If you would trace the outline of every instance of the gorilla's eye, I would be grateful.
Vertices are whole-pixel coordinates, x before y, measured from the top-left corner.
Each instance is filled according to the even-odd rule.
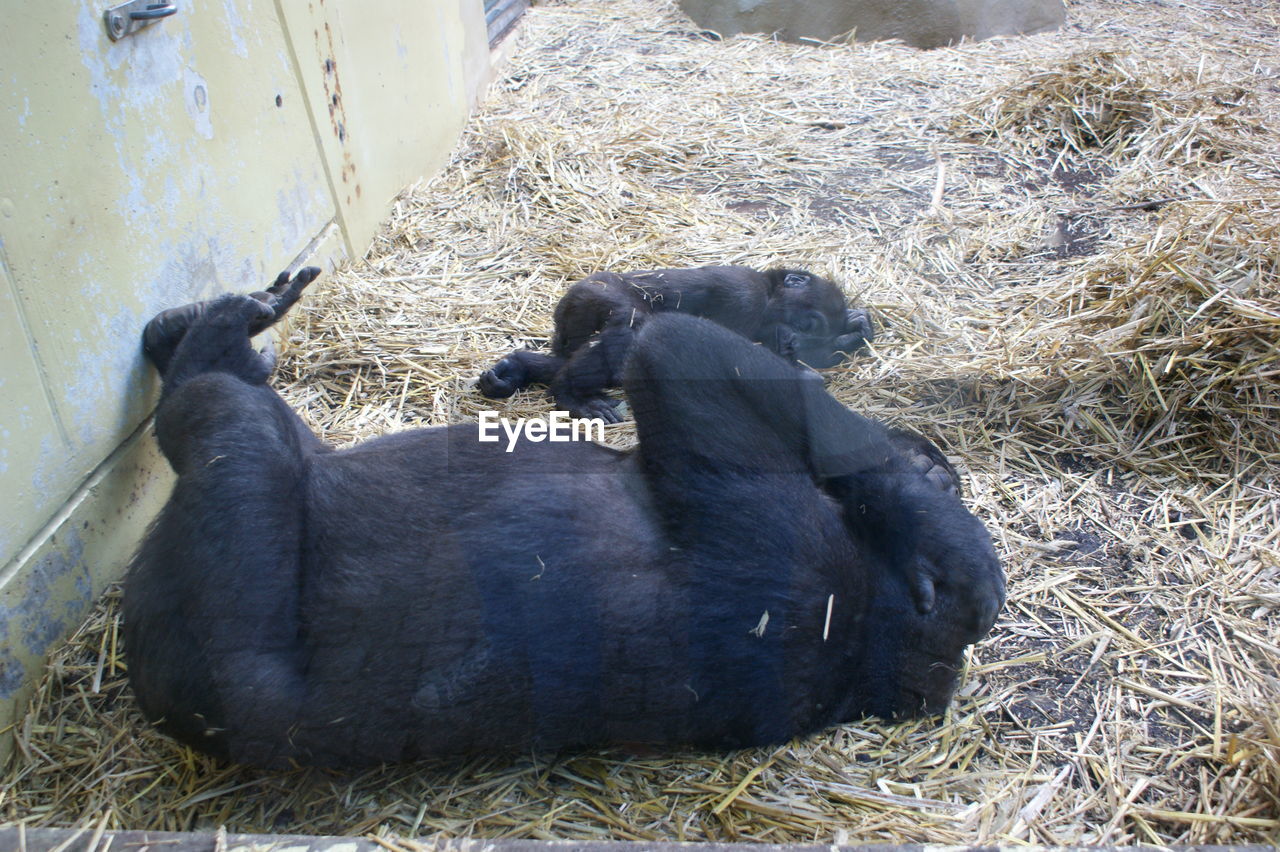
[[[795,321],[794,326],[798,332],[808,334],[813,334],[819,332],[823,324],[821,318],[811,314],[799,318]]]

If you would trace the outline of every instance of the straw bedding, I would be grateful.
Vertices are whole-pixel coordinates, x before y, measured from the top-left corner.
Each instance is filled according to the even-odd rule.
[[[39,825],[375,834],[395,846],[434,836],[856,842],[1229,843],[1280,841],[1280,236],[1279,19],[1270,3],[1073,1],[1064,32],[921,52],[895,45],[786,45],[751,36],[721,42],[697,31],[664,0],[585,0],[534,8],[518,52],[467,129],[446,172],[403,193],[367,257],[340,270],[307,296],[291,327],[278,384],[323,436],[340,444],[393,429],[463,420],[490,406],[471,386],[477,371],[514,347],[547,339],[553,303],[569,281],[598,269],[727,263],[804,265],[844,283],[852,300],[872,307],[882,330],[873,353],[829,372],[830,389],[854,408],[929,434],[965,468],[970,502],[994,532],[1010,576],[1010,601],[991,637],[972,652],[954,708],[941,722],[860,722],[779,748],[720,755],[595,753],[494,758],[348,774],[259,772],[214,765],[146,729],[128,695],[112,594],[52,664],[18,733],[19,750],[0,789],[0,816]],[[532,391],[498,406],[510,415],[539,415],[548,404]],[[609,428],[608,440],[623,446],[634,438],[628,423]]]

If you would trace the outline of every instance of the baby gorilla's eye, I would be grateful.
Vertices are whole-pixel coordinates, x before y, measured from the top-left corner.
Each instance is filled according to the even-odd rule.
[[[822,330],[824,323],[821,317],[811,314],[799,318],[793,323],[793,327],[799,332],[807,334],[815,334]]]

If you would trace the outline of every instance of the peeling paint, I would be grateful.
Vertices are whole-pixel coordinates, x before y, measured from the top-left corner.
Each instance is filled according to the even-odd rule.
[[[115,45],[130,45],[130,52],[120,54],[117,58],[125,73],[124,85],[117,88],[114,95],[124,103],[142,113],[157,107],[163,108],[172,102],[172,95],[184,65],[182,40],[166,22],[145,28]]]
[[[29,488],[23,490],[20,485],[17,494],[19,500],[48,492],[55,487],[55,483],[66,459],[65,449],[54,434],[41,434],[37,460]]]
[[[227,34],[231,42],[233,50],[237,56],[248,59],[249,55],[249,50],[243,35],[245,25],[235,0],[225,0],[223,5],[227,18]]]
[[[107,583],[118,579],[135,546],[137,537],[170,491],[172,477],[150,432],[137,431],[85,482],[60,515],[28,545],[30,549],[20,562],[10,563],[0,575],[0,731],[11,730],[50,653],[82,621],[96,597]],[[12,748],[12,738],[0,737],[0,764]]]
[[[181,77],[182,62],[180,38],[173,35],[169,23],[151,26],[117,42],[107,40],[103,31],[101,11],[96,3],[89,0],[82,3],[77,19],[77,28],[81,61],[90,74],[91,89],[99,101],[105,126],[118,142],[124,142],[124,123],[128,109],[142,112],[162,101]],[[112,79],[111,73],[122,70],[124,74],[123,85]]]
[[[238,129],[244,127],[244,115],[232,112],[237,99],[244,102],[243,88],[224,98],[217,86],[230,72],[220,65],[217,74],[203,75],[186,57],[194,57],[191,16],[181,14],[112,44],[105,38],[97,5],[81,0],[77,22],[79,59],[85,70],[110,159],[97,165],[107,178],[124,185],[112,200],[116,222],[137,223],[127,245],[133,274],[126,298],[108,312],[98,311],[67,339],[74,369],[63,375],[68,426],[78,443],[88,445],[131,427],[141,415],[140,399],[104,398],[103,389],[120,387],[122,378],[138,368],[136,334],[153,312],[189,298],[190,278],[174,289],[160,282],[191,268],[193,255],[210,254],[217,271],[205,276],[201,288],[218,281],[223,286],[260,285],[263,258],[257,233],[287,231],[293,244],[270,241],[273,255],[289,257],[332,217],[315,153],[302,135],[294,146],[313,163],[310,191],[279,182],[277,190],[250,188],[243,177],[261,185],[261,137],[252,137],[254,153],[228,169],[225,154],[242,146],[250,137],[228,139],[218,151],[207,147],[215,138],[214,111]],[[238,218],[229,218],[225,211],[239,206],[239,197],[256,193],[268,198],[283,191],[294,199],[286,222],[265,222],[247,210]],[[253,18],[249,0],[224,0],[223,7],[237,34],[233,51],[250,55],[245,20]],[[87,283],[95,280],[102,258],[102,242],[89,240],[73,258]],[[88,285],[81,294],[88,304],[100,305],[109,298]],[[289,80],[289,64],[283,64],[272,76]],[[185,233],[174,239],[173,228],[186,221]],[[263,84],[264,93],[274,98],[278,87]],[[166,254],[171,251],[180,258],[176,270]],[[220,30],[211,40],[227,38]],[[276,143],[276,152],[290,148]],[[191,123],[173,121],[178,115]]]
[[[71,530],[56,547],[41,560],[30,566],[21,595],[5,595],[0,601],[0,635],[7,635],[12,643],[15,639],[28,654],[42,656],[73,627],[91,602],[92,586],[83,556],[83,544],[78,534]]]
[[[202,138],[212,139],[214,134],[211,119],[210,97],[208,84],[204,78],[189,68],[183,68],[184,103],[188,114],[191,118],[195,125],[196,131]]]
[[[117,431],[126,431],[135,414],[124,399],[117,403],[115,418],[104,418],[104,408],[99,392],[89,392],[93,386],[110,387],[122,376],[127,376],[138,369],[141,357],[140,332],[143,324],[152,314],[141,316],[135,307],[117,304],[112,308],[105,307],[99,315],[99,333],[94,337],[99,341],[109,341],[113,346],[92,346],[82,342],[77,348],[77,367],[74,373],[81,378],[83,393],[77,395],[70,419],[76,428],[78,438],[82,444],[90,444],[97,433],[105,427]],[[103,422],[113,419],[117,422]]]
[[[286,250],[310,239],[314,235],[311,230],[311,197],[315,180],[315,175],[306,175],[299,169],[294,169],[291,180],[277,192],[277,210],[280,229],[278,240],[279,247]]]

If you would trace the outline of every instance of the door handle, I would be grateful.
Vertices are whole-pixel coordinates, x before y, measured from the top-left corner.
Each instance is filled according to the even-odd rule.
[[[141,29],[154,21],[177,14],[178,8],[174,3],[160,2],[153,0],[131,0],[107,9],[104,13],[104,20],[108,36],[113,41],[117,41]]]

